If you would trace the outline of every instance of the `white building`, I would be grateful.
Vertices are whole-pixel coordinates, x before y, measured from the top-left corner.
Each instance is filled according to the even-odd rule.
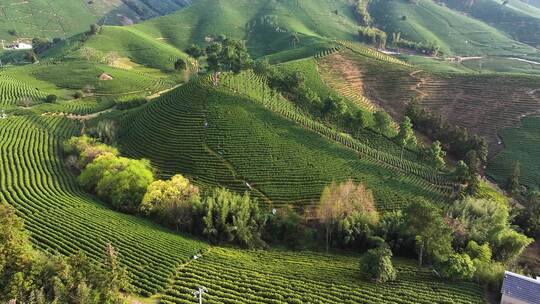
[[[30,44],[23,42],[16,41],[7,45],[7,46],[4,45],[4,41],[2,39],[2,45],[3,49],[8,50],[29,50],[33,49],[33,46]]]
[[[535,279],[514,273],[506,271],[504,276],[504,280],[501,292],[502,294],[501,304],[540,304],[540,278]]]

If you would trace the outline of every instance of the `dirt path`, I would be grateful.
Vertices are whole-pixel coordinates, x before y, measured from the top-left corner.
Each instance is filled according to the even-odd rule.
[[[417,97],[420,101],[424,99],[424,98],[428,96],[428,94],[421,89],[428,83],[427,79],[421,76],[420,76],[422,72],[425,72],[422,70],[418,70],[409,74],[409,76],[417,80],[418,81],[415,85],[411,86],[411,90],[414,91],[418,94]]]

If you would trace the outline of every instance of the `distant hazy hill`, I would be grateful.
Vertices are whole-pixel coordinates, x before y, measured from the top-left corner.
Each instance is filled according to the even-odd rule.
[[[478,55],[488,55],[513,56],[537,53],[536,49],[514,40],[503,32],[479,20],[469,17],[464,14],[438,4],[430,0],[419,0],[417,4],[403,0],[374,0],[370,6],[370,12],[374,18],[376,25],[387,32],[390,36],[394,33],[401,33],[402,38],[413,41],[429,43],[434,43],[440,46],[442,52],[447,55],[469,56]]]
[[[472,2],[466,2],[462,0],[442,0],[449,7],[468,14],[472,17],[480,20],[499,30],[504,32],[514,39],[535,46],[540,45],[540,8],[528,4],[522,1],[516,0],[510,1],[505,5],[496,0],[479,0]]]
[[[36,0],[27,1],[13,0],[1,0],[0,5],[0,38],[10,41],[18,38],[51,37],[66,37],[86,30],[91,23],[110,24],[130,24],[142,20],[170,13],[190,3],[192,0],[60,0],[56,1]]]

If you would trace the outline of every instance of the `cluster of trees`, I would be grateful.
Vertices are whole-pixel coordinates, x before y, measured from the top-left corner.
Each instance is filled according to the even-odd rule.
[[[375,45],[378,48],[382,48],[383,50],[386,46],[387,40],[387,33],[379,29],[372,27],[361,27],[358,29],[359,39],[360,41],[366,43]]]
[[[408,256],[415,251],[420,265],[430,264],[440,276],[448,279],[465,280],[474,278],[492,287],[497,288],[505,268],[513,263],[532,240],[512,229],[509,223],[509,211],[505,202],[467,197],[443,208],[422,200],[413,202],[401,211],[388,212],[383,214],[377,212],[371,192],[362,185],[349,181],[341,184],[332,184],[325,189],[321,197],[318,217],[325,232],[325,242],[328,247],[348,248],[365,252],[361,262],[362,273],[377,282],[389,281],[396,277],[396,272],[391,263],[393,252],[403,256]]]
[[[210,189],[204,194],[184,176],[177,175],[168,180],[156,180],[148,161],[131,159],[119,156],[118,150],[87,136],[71,138],[63,144],[63,150],[66,155],[66,164],[79,173],[78,182],[88,191],[95,194],[118,210],[125,212],[145,215],[170,228],[202,236],[216,243],[231,243],[247,247],[260,247],[265,245],[262,239],[265,227],[266,217],[259,209],[257,201],[250,198],[249,194],[239,195],[222,188]]]
[[[393,136],[395,132],[391,126],[391,118],[385,111],[379,111],[374,114],[373,119],[370,119],[368,112],[353,104],[348,103],[345,99],[340,96],[331,94],[324,97],[319,96],[316,92],[307,85],[305,75],[298,71],[287,71],[271,65],[266,61],[256,61],[253,67],[255,73],[259,75],[264,76],[271,88],[278,91],[289,100],[293,102],[300,108],[312,116],[333,124],[342,130],[352,135],[356,135],[369,129],[377,133],[380,133],[386,136]]]
[[[427,43],[410,41],[402,38],[401,33],[392,33],[392,37],[390,43],[393,47],[410,49],[421,53],[423,54],[437,56],[440,52],[440,47],[435,43],[431,42]]]
[[[5,303],[9,301],[32,304],[59,303],[75,304],[79,303],[98,304],[106,303],[110,304],[119,303],[126,303],[120,291],[126,291],[129,285],[126,270],[119,264],[117,252],[110,243],[104,249],[103,262],[98,264],[91,260],[82,253],[75,254],[69,257],[54,256],[34,250],[29,240],[29,236],[23,229],[23,223],[15,214],[15,210],[5,203],[0,203],[0,302]]]
[[[416,129],[434,140],[438,140],[444,144],[446,150],[455,156],[459,159],[465,159],[467,154],[471,151],[475,151],[478,158],[482,163],[486,162],[488,154],[488,149],[487,142],[482,138],[476,135],[470,136],[465,128],[457,127],[451,125],[440,117],[432,114],[422,108],[417,100],[412,100],[409,105],[406,114],[412,121]]]
[[[354,5],[354,11],[357,17],[358,21],[361,26],[369,26],[371,25],[373,20],[372,19],[371,15],[369,13],[368,7],[371,0],[357,0],[355,4]]]
[[[230,39],[223,36],[215,38],[215,41],[203,49],[197,45],[192,45],[185,50],[185,52],[197,61],[204,56],[206,57],[207,66],[207,70],[214,73],[231,71],[237,73],[252,66],[253,62],[248,52],[244,41]],[[186,68],[188,64],[182,59],[180,59],[175,62],[175,70],[182,70]]]

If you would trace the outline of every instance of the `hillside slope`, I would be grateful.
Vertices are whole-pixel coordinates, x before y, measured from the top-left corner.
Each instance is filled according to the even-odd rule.
[[[295,32],[301,35],[298,47],[305,43],[312,43],[313,39],[317,40],[329,38],[352,40],[356,38],[356,22],[351,12],[349,4],[347,0],[327,1],[322,0],[306,1],[284,1],[238,0],[226,1],[212,0],[200,0],[185,9],[170,15],[150,20],[134,26],[138,30],[156,39],[162,40],[182,50],[193,43],[204,44],[207,37],[222,35],[237,39],[247,40],[249,49],[255,57],[293,48],[290,37],[291,33]]]
[[[473,19],[448,8],[437,4],[430,0],[420,0],[417,5],[405,0],[376,0],[370,6],[370,11],[378,27],[389,33],[401,33],[401,37],[408,40],[427,43],[434,43],[440,47],[441,52],[445,55],[470,56],[482,55],[515,56],[522,56],[527,53],[532,56],[537,53],[536,49],[522,43],[515,41],[496,29],[478,20]]]
[[[540,96],[537,88],[540,78],[536,76],[491,73],[481,74],[437,73],[380,62],[359,55],[349,50],[345,49],[321,60],[319,65],[323,72],[335,70],[355,71],[367,96],[381,107],[391,114],[399,121],[402,117],[411,98],[416,97],[426,109],[439,115],[452,124],[467,128],[471,133],[480,135],[487,139],[492,157],[502,149],[498,135],[500,130],[518,125],[522,117],[540,111]],[[340,79],[354,86],[350,79]],[[344,56],[347,61],[347,65],[341,64]]]
[[[170,176],[180,172],[189,176],[199,183],[210,185],[221,185],[240,192],[249,191],[265,201],[277,204],[294,203],[298,205],[311,204],[318,200],[324,186],[334,180],[341,181],[351,178],[363,181],[374,192],[380,208],[384,210],[399,208],[415,197],[422,197],[436,201],[445,201],[452,190],[443,176],[411,159],[400,160],[400,156],[371,148],[347,135],[336,132],[298,111],[291,103],[272,92],[249,74],[224,78],[217,89],[205,81],[192,83],[163,96],[154,102],[123,117],[120,141],[124,152],[132,156],[149,158],[162,176]],[[391,141],[387,140],[386,145],[396,145]]]
[[[536,47],[540,45],[540,9],[530,5],[521,1],[510,1],[504,6],[500,1],[492,0],[482,0],[471,2],[471,6],[460,0],[444,0],[443,2],[449,7],[468,14],[473,17],[480,20],[501,31],[506,33],[514,39],[531,45]]]
[[[35,0],[29,1],[5,0],[0,3],[0,38],[9,41],[19,38],[30,39],[36,37],[43,37],[52,38],[57,37],[64,38],[87,30],[92,23],[106,24],[127,24],[162,15],[172,12],[190,3],[192,0],[97,0],[89,1],[81,0],[57,1]]]
[[[139,218],[112,211],[81,190],[63,163],[61,149],[61,142],[80,132],[80,125],[63,117],[31,116],[11,116],[0,121],[0,203],[7,202],[16,208],[17,214],[24,219],[26,229],[30,231],[33,243],[40,249],[54,251],[67,255],[83,251],[94,261],[100,261],[104,249],[107,243],[112,243],[119,251],[121,263],[126,266],[135,291],[144,294],[152,294],[163,290],[178,265],[184,262],[207,245],[196,241],[187,239]]]

